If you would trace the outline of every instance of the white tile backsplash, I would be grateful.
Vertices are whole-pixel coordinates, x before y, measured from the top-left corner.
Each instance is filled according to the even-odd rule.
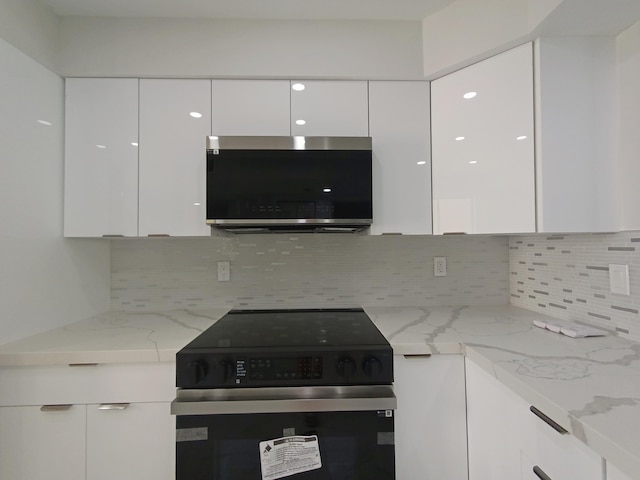
[[[232,237],[125,239],[112,240],[112,308],[118,310],[149,310],[161,308],[178,308],[223,306],[243,308],[307,307],[311,308],[368,305],[372,306],[435,305],[480,305],[509,303],[508,237],[470,236],[380,236],[329,234],[324,235],[310,234],[302,235],[274,234],[269,235],[240,235]],[[433,256],[447,256],[448,276],[433,277]],[[231,282],[217,282],[217,261],[231,261]]]
[[[562,319],[583,321],[608,328],[625,337],[640,341],[640,231],[606,234],[539,235],[510,238],[510,295],[512,304]],[[609,276],[609,264],[629,265],[630,296],[610,293]]]

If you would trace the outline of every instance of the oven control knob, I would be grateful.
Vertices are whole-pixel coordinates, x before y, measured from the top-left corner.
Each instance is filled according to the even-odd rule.
[[[215,374],[216,382],[223,384],[227,382],[234,377],[235,373],[234,363],[230,360],[221,360],[216,366],[215,370]]]
[[[362,368],[364,373],[369,377],[375,378],[381,375],[383,370],[383,365],[379,358],[373,356],[369,356],[364,359]]]
[[[206,377],[209,371],[209,366],[205,361],[201,360],[196,360],[189,363],[189,370],[192,376],[191,379],[194,384],[198,384]]]
[[[347,380],[349,380],[356,372],[357,368],[356,363],[352,357],[348,356],[343,356],[338,360],[337,365],[337,374]]]

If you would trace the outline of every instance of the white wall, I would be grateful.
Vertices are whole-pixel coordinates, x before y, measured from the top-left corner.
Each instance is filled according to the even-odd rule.
[[[622,230],[640,230],[640,188],[638,184],[640,177],[640,95],[638,91],[640,84],[640,21],[617,37],[618,56],[620,122],[619,139],[620,172],[619,170],[621,225]]]
[[[69,17],[61,19],[60,72],[63,76],[222,77],[285,77],[396,79],[422,79],[421,22],[309,21],[269,21],[229,20],[109,18]]]
[[[0,0],[0,37],[52,70],[56,70],[58,50],[59,19],[55,14],[36,0]]]
[[[62,238],[63,187],[63,80],[6,42],[0,39],[0,179],[0,344],[78,320],[109,308],[110,288],[110,246],[108,241],[71,241]],[[40,124],[38,120],[50,122],[50,126]]]
[[[430,79],[434,79],[531,39],[531,33],[563,0],[485,0],[481,2],[477,0],[459,0],[423,20],[423,37],[424,75]]]

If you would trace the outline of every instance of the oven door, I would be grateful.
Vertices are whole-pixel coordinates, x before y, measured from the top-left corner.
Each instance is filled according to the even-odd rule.
[[[390,386],[344,387],[315,387],[195,390],[180,391],[172,406],[172,412],[177,415],[176,456],[176,480],[276,480],[281,477],[296,480],[395,480],[394,423],[395,396]]]

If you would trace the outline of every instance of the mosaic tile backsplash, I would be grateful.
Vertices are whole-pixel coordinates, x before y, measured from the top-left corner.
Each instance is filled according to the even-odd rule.
[[[620,335],[640,342],[640,232],[625,232],[616,234],[544,235],[511,237],[509,242],[510,262],[510,295],[512,304],[561,319],[582,321],[616,331]],[[629,265],[630,296],[610,293],[609,278],[609,264]]]
[[[125,239],[112,240],[112,308],[116,310],[146,310],[220,306],[242,308],[321,308],[358,306],[463,305],[509,304],[509,250],[507,237],[476,236],[472,237],[388,236],[346,235],[342,234],[308,235],[262,235],[240,235],[233,237]],[[447,256],[448,276],[433,277],[433,256]],[[217,261],[231,261],[231,282],[217,282]]]

